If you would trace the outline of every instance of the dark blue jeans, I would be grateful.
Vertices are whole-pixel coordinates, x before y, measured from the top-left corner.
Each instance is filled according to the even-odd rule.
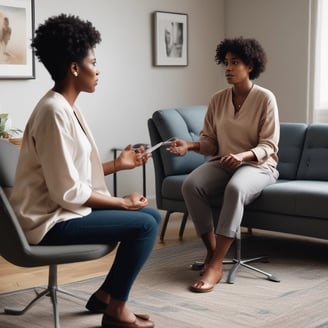
[[[124,301],[128,299],[130,290],[138,274],[152,251],[156,238],[161,219],[160,213],[156,209],[150,208],[145,208],[137,211],[117,210],[94,210],[87,216],[58,223],[47,233],[39,245],[100,244],[114,244],[119,242],[119,245],[114,262],[106,278],[101,287],[102,290],[110,294],[113,298]]]

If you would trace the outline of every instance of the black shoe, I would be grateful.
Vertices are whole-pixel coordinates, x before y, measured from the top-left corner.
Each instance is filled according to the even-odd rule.
[[[86,307],[90,312],[95,313],[104,313],[107,306],[107,304],[106,303],[101,301],[93,294],[89,299],[86,305]]]

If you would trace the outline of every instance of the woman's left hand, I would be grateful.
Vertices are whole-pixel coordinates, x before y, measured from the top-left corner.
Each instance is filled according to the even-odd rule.
[[[228,154],[230,155],[223,156],[220,158],[219,163],[224,166],[228,168],[236,169],[237,168],[243,164],[243,160],[241,154]]]
[[[133,193],[122,198],[123,202],[123,208],[127,210],[138,210],[147,206],[148,205],[148,201],[147,198],[140,194],[136,192]]]
[[[135,149],[132,148],[132,145],[128,145],[120,154],[117,160],[121,169],[132,169],[136,167],[140,166],[146,163],[151,154],[146,152],[144,146],[141,145],[139,148]]]

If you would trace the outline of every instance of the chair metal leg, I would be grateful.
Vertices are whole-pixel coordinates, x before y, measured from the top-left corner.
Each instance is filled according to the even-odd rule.
[[[37,292],[35,288],[36,297],[31,301],[22,309],[12,308],[5,308],[4,311],[6,314],[15,315],[21,315],[25,313],[29,309],[38,301],[45,296],[49,296],[51,300],[53,309],[54,321],[54,328],[60,328],[60,324],[59,313],[57,298],[58,293],[65,294],[83,301],[87,301],[87,300],[63,289],[58,288],[57,279],[57,265],[50,265],[49,267],[48,286],[41,292]]]
[[[262,256],[246,259],[242,259],[241,256],[241,240],[240,231],[239,234],[235,240],[236,245],[235,246],[235,258],[229,261],[224,261],[223,264],[233,264],[233,265],[229,272],[227,280],[227,283],[233,284],[235,280],[235,276],[238,270],[241,266],[251,270],[255,271],[264,275],[268,278],[268,280],[275,282],[281,282],[278,278],[273,275],[269,273],[259,269],[253,266],[248,265],[247,263],[262,261],[263,262],[268,262],[268,256]]]
[[[45,289],[45,290],[40,293],[38,293],[35,289],[36,296],[33,300],[28,303],[25,307],[20,309],[12,307],[12,308],[5,307],[4,311],[6,314],[15,315],[21,315],[25,313],[28,309],[43,297],[48,295],[49,293],[48,289]]]
[[[235,257],[231,260],[224,260],[223,263],[224,265],[229,264],[233,265],[228,274],[227,283],[234,284],[236,274],[240,267],[244,267],[251,270],[255,271],[264,275],[271,281],[276,282],[281,282],[278,278],[270,273],[264,271],[252,266],[248,265],[247,263],[260,261],[264,262],[268,262],[268,256],[261,256],[253,258],[245,259],[241,259],[241,235],[240,230],[237,233],[235,240]],[[201,270],[205,264],[199,261],[195,261],[191,266],[191,270]]]
[[[48,285],[49,295],[51,299],[53,307],[54,323],[54,327],[56,328],[60,328],[59,315],[57,297],[57,285],[58,287],[57,280],[57,265],[50,265],[49,268],[49,272]]]
[[[60,328],[59,313],[58,309],[57,296],[57,265],[50,265],[49,268],[48,282],[48,286],[43,291],[39,293],[35,290],[37,296],[28,304],[24,308],[20,309],[12,308],[5,308],[4,311],[6,314],[17,315],[22,315],[38,301],[45,296],[50,296],[53,308],[54,322],[54,328]]]

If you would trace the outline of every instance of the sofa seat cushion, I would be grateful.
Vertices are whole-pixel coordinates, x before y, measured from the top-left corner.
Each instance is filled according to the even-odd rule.
[[[326,181],[294,180],[279,180],[274,184],[269,186],[264,189],[260,197],[247,207],[253,210],[290,215],[309,217],[324,218],[328,220],[328,185]]]
[[[181,189],[183,182],[187,176],[187,174],[182,175],[170,176],[165,177],[162,183],[161,193],[163,198],[182,201],[180,200],[183,199],[183,197]]]

